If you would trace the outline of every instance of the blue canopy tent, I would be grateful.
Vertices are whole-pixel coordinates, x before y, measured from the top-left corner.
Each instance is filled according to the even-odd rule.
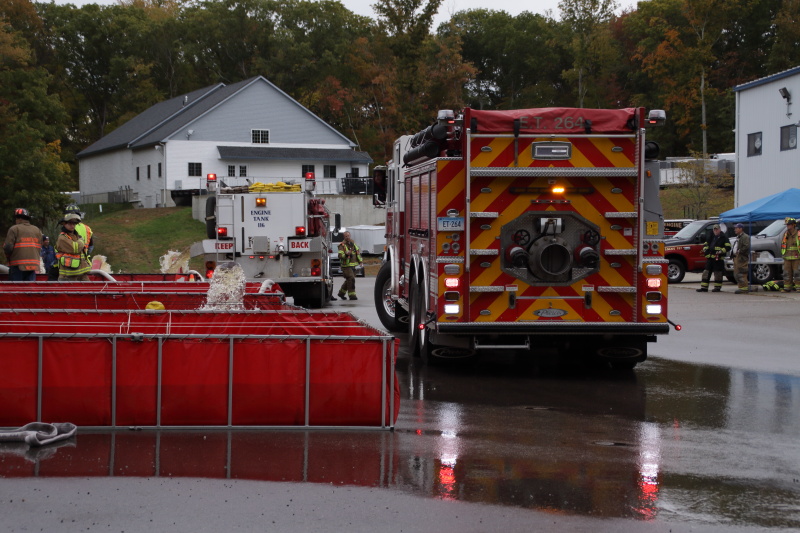
[[[736,208],[727,211],[720,214],[720,220],[725,223],[748,222],[766,220],[775,220],[787,217],[800,218],[800,188],[791,188],[782,192],[771,195]]]

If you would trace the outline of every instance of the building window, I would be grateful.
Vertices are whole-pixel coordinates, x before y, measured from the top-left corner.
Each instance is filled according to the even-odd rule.
[[[269,130],[251,130],[252,143],[257,144],[269,144]]]
[[[136,181],[140,181],[140,167],[137,166],[136,169]]]
[[[188,176],[193,177],[202,177],[202,163],[194,163],[190,162],[188,165]]]
[[[748,134],[747,157],[755,156],[760,156],[762,152],[762,132]]]
[[[227,168],[227,176],[230,177],[235,177],[236,175],[235,170],[236,172],[236,166],[234,165],[228,165]]]
[[[239,168],[239,176],[242,177],[246,177],[247,175],[247,166],[245,165],[240,165]]]
[[[162,163],[158,163],[157,166],[157,174],[160,179],[162,176]]]
[[[780,151],[792,150],[797,148],[797,125],[789,125],[781,128],[780,133]]]
[[[151,179],[151,165],[147,165],[147,178],[150,179]]]
[[[350,175],[355,178],[359,177],[359,169],[357,168],[351,168],[351,172]]]
[[[336,166],[334,165],[324,165],[324,178],[336,178]]]
[[[315,173],[315,166],[313,165],[302,165],[302,177],[305,177],[307,173]]]

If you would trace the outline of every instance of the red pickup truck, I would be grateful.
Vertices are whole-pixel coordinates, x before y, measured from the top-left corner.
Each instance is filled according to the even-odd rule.
[[[722,231],[730,238],[734,236],[733,224],[722,223],[717,219],[709,219],[692,221],[671,237],[667,236],[666,221],[665,222],[665,257],[669,262],[667,273],[668,283],[680,283],[688,272],[703,272],[707,260],[702,254],[702,246],[712,233],[714,224],[720,224]],[[748,231],[756,234],[772,221],[753,222],[748,228]],[[726,270],[726,277],[733,282],[732,272]]]

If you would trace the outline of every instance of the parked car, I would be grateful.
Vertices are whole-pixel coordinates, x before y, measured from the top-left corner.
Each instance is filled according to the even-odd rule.
[[[774,279],[782,277],[783,261],[781,255],[781,247],[783,236],[787,229],[783,219],[771,221],[767,227],[751,237],[751,282],[758,284],[763,284]],[[733,281],[733,259],[729,257],[726,261],[726,276]]]
[[[702,254],[702,248],[703,244],[713,232],[713,224],[720,224],[722,230],[730,240],[735,235],[732,224],[721,223],[718,219],[712,218],[711,219],[699,220],[691,222],[673,236],[665,239],[665,257],[669,262],[667,270],[668,283],[677,283],[683,280],[687,272],[701,272],[705,269],[706,259]],[[770,221],[749,224],[746,231],[757,232],[763,229]],[[729,279],[733,281],[732,269],[727,275]]]

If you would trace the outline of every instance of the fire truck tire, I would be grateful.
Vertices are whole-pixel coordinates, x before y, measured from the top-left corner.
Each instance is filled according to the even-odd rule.
[[[205,215],[207,238],[210,239],[216,239],[216,218],[215,214],[216,206],[216,196],[208,196],[206,203],[206,217]]]
[[[405,314],[403,308],[392,299],[391,288],[391,264],[388,261],[381,266],[376,278],[374,289],[374,300],[376,304],[376,308],[379,319],[385,328],[391,332],[401,332],[409,326],[401,321],[401,315]]]
[[[410,353],[415,357],[420,357],[420,336],[421,332],[419,326],[421,319],[420,308],[421,294],[421,289],[416,279],[412,281],[410,292],[409,305],[408,341]]]
[[[638,362],[634,361],[616,361],[610,363],[612,369],[618,371],[623,371],[630,370],[634,369]]]

